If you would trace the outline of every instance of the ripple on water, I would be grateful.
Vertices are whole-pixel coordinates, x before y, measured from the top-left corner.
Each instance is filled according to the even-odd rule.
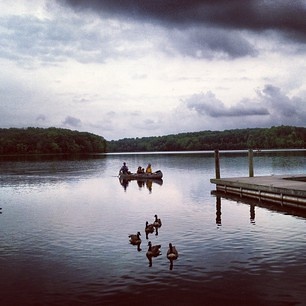
[[[250,205],[222,199],[221,210],[217,211],[215,199],[210,194],[209,174],[198,167],[203,164],[210,169],[211,160],[207,161],[202,156],[187,165],[180,157],[168,158],[155,160],[164,171],[165,179],[163,186],[154,186],[151,193],[139,188],[131,182],[125,192],[116,179],[102,174],[113,172],[114,167],[123,158],[102,160],[107,169],[97,173],[100,164],[83,174],[69,171],[74,167],[70,163],[68,171],[49,176],[45,174],[39,183],[39,174],[32,178],[12,178],[3,187],[0,242],[1,280],[3,292],[2,298],[12,301],[12,291],[17,305],[26,300],[30,304],[82,304],[129,305],[148,305],[148,300],[171,305],[173,298],[178,305],[202,305],[216,302],[227,305],[240,304],[267,305],[302,304],[305,297],[306,246],[304,238],[305,219],[273,212],[257,206],[250,216]],[[145,238],[144,232],[145,220],[152,221],[156,212],[163,222],[158,234]],[[153,259],[151,268],[146,257],[148,239],[154,244],[161,244],[162,255]],[[171,270],[166,255],[169,241],[178,247],[179,258],[175,261]],[[127,235],[142,231],[141,251],[129,243]],[[194,166],[190,180],[177,169],[188,169]],[[231,169],[226,168],[227,173],[234,172],[238,162],[235,158]],[[147,160],[143,157],[136,163],[143,164]],[[136,161],[131,157],[132,164]]]

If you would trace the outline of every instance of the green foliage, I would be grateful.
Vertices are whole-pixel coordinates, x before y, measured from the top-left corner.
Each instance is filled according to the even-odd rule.
[[[209,150],[216,150],[214,149],[225,150],[262,149],[266,149],[305,148],[306,144],[306,128],[287,126],[278,126],[280,127],[244,129],[237,129],[221,131],[206,131],[190,133],[184,133],[173,135],[155,137],[133,138],[127,138],[115,141],[108,142],[108,152],[130,152],[163,151],[186,151]]]
[[[102,153],[106,152],[106,141],[103,137],[93,134],[85,132],[72,131],[67,129],[61,129],[52,127],[47,129],[30,127],[25,129],[12,128],[8,129],[0,129],[0,154],[4,155],[5,154],[11,155],[12,154],[56,154],[60,153],[63,154],[69,154],[76,153],[80,154],[89,153]]]

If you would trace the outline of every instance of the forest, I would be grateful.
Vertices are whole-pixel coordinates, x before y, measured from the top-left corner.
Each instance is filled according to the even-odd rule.
[[[100,153],[106,152],[106,140],[102,137],[91,133],[74,131],[67,129],[53,128],[53,127],[44,129],[40,128],[29,127],[24,129],[18,128],[0,129],[0,154],[3,155],[28,154],[67,154]]]
[[[161,151],[186,151],[209,150],[234,150],[253,149],[257,150],[264,149],[302,149],[306,147],[306,128],[289,126],[274,126],[270,128],[258,128],[236,129],[221,131],[208,131],[184,133],[173,135],[154,137],[132,138],[128,138],[107,142],[107,152],[138,152]]]
[[[222,150],[236,150],[253,149],[257,150],[266,149],[302,149],[306,148],[306,128],[289,126],[274,126],[270,128],[258,128],[236,129],[221,131],[207,131],[183,133],[163,136],[136,138],[126,138],[118,140],[107,141],[102,137],[91,133],[51,127],[46,129],[33,127],[23,128],[18,128],[0,129],[0,155],[39,154],[79,154],[115,152],[139,152],[162,151],[188,151],[213,150],[217,149]]]

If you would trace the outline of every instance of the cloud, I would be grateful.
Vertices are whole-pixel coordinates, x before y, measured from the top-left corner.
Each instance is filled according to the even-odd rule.
[[[169,27],[180,27],[184,28],[197,25],[233,30],[246,30],[260,32],[267,30],[274,30],[284,34],[290,33],[295,38],[305,43],[306,39],[306,10],[305,1],[301,0],[290,1],[286,0],[273,1],[257,0],[233,0],[229,1],[225,0],[197,0],[193,1],[185,0],[178,1],[174,0],[163,0],[151,1],[135,0],[131,1],[111,0],[58,0],[59,2],[69,6],[79,11],[83,9],[87,9],[104,14],[112,14],[148,22],[157,22]]]
[[[93,19],[89,16],[80,16],[70,13],[65,14],[61,13],[56,18],[46,19],[41,19],[34,16],[7,16],[0,19],[0,28],[7,29],[1,33],[0,40],[1,47],[0,52],[0,58],[5,58],[16,62],[24,68],[35,68],[39,65],[57,66],[66,61],[73,59],[81,63],[104,63],[110,59],[114,60],[123,57],[137,57],[142,54],[146,54],[151,46],[142,44],[145,33],[136,30],[133,24],[126,26],[110,20]]]
[[[306,49],[305,28],[306,17],[304,1],[229,0],[201,1],[174,0],[154,1],[83,0],[31,1],[30,9],[26,0],[16,2],[16,9],[0,1],[0,60],[2,71],[0,78],[0,122],[4,127],[49,126],[68,127],[101,135],[110,140],[128,137],[156,136],[191,131],[252,127],[266,127],[283,124],[305,126],[306,119],[305,54]]]
[[[218,130],[259,127],[268,127],[282,125],[305,126],[306,116],[306,105],[305,100],[300,97],[290,97],[279,88],[272,85],[265,85],[261,90],[257,90],[255,98],[251,99],[243,98],[235,104],[227,107],[226,103],[217,98],[215,94],[210,91],[204,93],[194,94],[184,99],[178,107],[168,117],[159,115],[159,123],[163,125],[162,130],[169,130],[168,134],[175,133],[209,130]]]
[[[108,60],[119,59],[123,57],[138,58],[155,51],[197,58],[235,58],[258,55],[258,47],[250,34],[261,33],[268,30],[281,34],[282,39],[290,40],[302,44],[306,44],[306,9],[301,1],[290,2],[282,0],[276,4],[271,1],[246,1],[242,0],[224,1],[176,1],[172,0],[162,1],[128,1],[58,0],[57,3],[73,9],[64,13],[53,5],[52,9],[57,13],[56,18],[40,18],[26,15],[14,16],[6,16],[0,19],[0,27],[7,30],[2,32],[0,38],[0,56],[17,62],[24,67],[32,68],[39,64],[50,65],[57,65],[70,59],[83,63],[104,63]],[[101,18],[92,18],[88,11],[92,14],[99,13]]]
[[[275,86],[271,85],[266,85],[262,91],[257,92],[258,96],[262,103],[267,104],[271,110],[271,117],[275,117],[275,120],[280,120],[284,122],[291,122],[297,124],[304,124],[306,120],[306,100],[299,97],[290,97],[281,91],[281,89]]]
[[[81,127],[82,123],[80,119],[70,116],[67,116],[63,122],[63,124],[74,128]]]
[[[240,102],[236,105],[229,107],[226,106],[222,101],[218,100],[212,92],[207,92],[206,94],[202,93],[193,95],[185,101],[188,109],[194,110],[201,115],[205,115],[207,116],[216,118],[221,117],[230,117],[253,116],[264,116],[269,115],[269,111],[264,107],[260,105],[253,105],[252,101],[246,100]]]
[[[41,114],[37,116],[36,121],[39,121],[44,122],[46,120],[46,116],[42,114]]]
[[[186,56],[198,58],[212,58],[216,57],[221,58],[237,58],[247,56],[256,56],[258,53],[252,44],[240,33],[229,32],[222,29],[202,28],[197,28],[193,27],[179,30],[170,30],[168,35],[169,43],[176,52]]]

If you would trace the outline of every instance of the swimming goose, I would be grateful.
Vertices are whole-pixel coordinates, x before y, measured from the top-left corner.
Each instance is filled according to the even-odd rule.
[[[141,236],[140,232],[137,232],[137,234],[132,234],[128,236],[130,239],[130,243],[135,245],[139,245],[141,243],[141,239],[140,236]]]
[[[149,224],[148,221],[146,221],[145,230],[146,235],[146,239],[148,239],[148,234],[153,233],[154,231],[154,226],[153,224]]]
[[[161,245],[156,245],[152,246],[152,244],[150,240],[148,243],[148,249],[147,254],[146,252],[147,257],[156,257],[160,255],[161,255],[160,249],[161,247]]]
[[[173,261],[177,259],[178,257],[178,251],[177,251],[175,246],[172,245],[172,243],[169,243],[169,248],[167,252],[167,258],[169,259],[170,263],[169,269],[172,270],[173,268]]]
[[[178,251],[177,251],[175,246],[172,245],[172,243],[169,243],[169,248],[167,252],[167,258],[171,261],[176,260],[178,257]]]
[[[155,220],[153,224],[155,227],[161,227],[162,223],[160,218],[157,218],[159,217],[155,214],[154,218],[155,216]]]

